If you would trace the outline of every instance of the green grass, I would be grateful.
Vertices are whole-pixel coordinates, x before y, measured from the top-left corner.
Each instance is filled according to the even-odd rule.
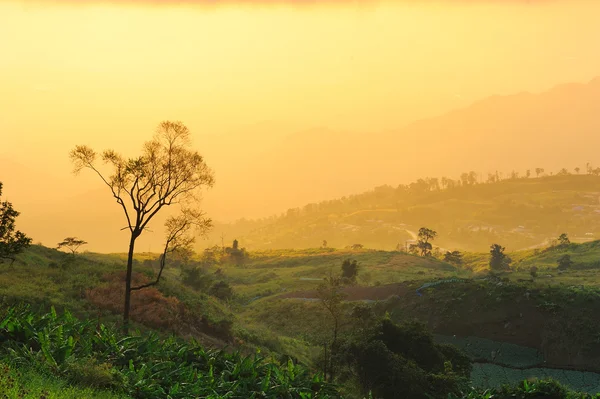
[[[485,281],[441,285],[423,290],[423,298],[413,291],[424,283],[453,278],[469,279],[486,277],[488,253],[465,253],[465,265],[457,268],[434,258],[425,258],[394,251],[314,249],[298,250],[275,250],[251,252],[243,264],[237,265],[218,255],[215,263],[207,262],[201,255],[194,258],[215,281],[224,280],[233,287],[236,296],[226,303],[185,285],[180,268],[168,266],[158,289],[165,298],[175,298],[189,309],[189,323],[205,320],[216,325],[219,321],[230,320],[235,338],[230,344],[249,354],[258,349],[264,354],[279,359],[289,356],[312,368],[322,349],[322,343],[331,338],[331,320],[319,302],[278,298],[283,293],[314,290],[329,273],[340,274],[343,259],[356,259],[359,264],[359,284],[373,286],[395,283],[407,284],[410,295],[372,305],[380,315],[390,311],[392,318],[399,320],[416,317],[433,324],[443,335],[462,325],[461,335],[493,339],[489,332],[478,330],[479,326],[495,324],[496,331],[503,331],[505,318],[514,319],[522,310],[536,318],[539,312],[550,323],[548,329],[532,319],[531,326],[544,330],[545,339],[576,338],[587,342],[592,339],[594,322],[590,317],[599,307],[600,295],[593,288],[600,286],[600,272],[590,267],[600,256],[600,243],[594,242],[547,250],[529,250],[509,254],[514,260],[512,272],[499,274],[505,281],[501,286]],[[85,293],[89,288],[106,286],[105,275],[124,271],[125,254],[103,254],[85,253],[72,257],[44,247],[33,246],[12,265],[2,264],[4,271],[0,276],[0,297],[5,304],[27,302],[48,310],[51,304],[60,309],[71,309],[79,316],[96,320],[99,311],[87,299]],[[157,271],[144,260],[153,260],[157,255],[145,253],[136,256],[135,270],[151,276]],[[573,269],[559,274],[556,269],[556,259],[564,253],[569,253],[576,264]],[[119,312],[102,311],[99,320],[110,323],[119,321]],[[344,317],[341,328],[342,332],[354,328],[352,318]],[[539,269],[537,277],[532,280],[528,270],[533,264]],[[527,290],[532,292],[531,304],[523,298]],[[344,313],[349,314],[354,304],[346,303]],[[136,324],[142,331],[149,331],[153,327]],[[570,331],[568,324],[575,321],[576,332]],[[194,331],[183,336],[201,338]],[[478,311],[468,310],[476,303]],[[222,276],[213,274],[220,269]]]
[[[11,367],[5,362],[0,362],[0,392],[2,392],[2,398],[9,399],[80,399],[84,398],[89,399],[126,399],[131,397],[123,394],[117,394],[109,391],[90,388],[83,388],[76,386],[72,386],[62,379],[58,379],[54,376],[36,371],[26,368],[22,369]]]

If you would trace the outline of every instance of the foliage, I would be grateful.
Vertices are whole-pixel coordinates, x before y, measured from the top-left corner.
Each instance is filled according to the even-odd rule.
[[[122,336],[101,324],[96,325],[89,321],[80,321],[67,312],[59,314],[53,310],[48,314],[39,315],[29,311],[27,307],[14,307],[5,310],[0,318],[0,335],[4,342],[2,349],[14,364],[28,364],[72,381],[88,380],[90,374],[83,366],[91,363],[101,365],[97,372],[107,376],[101,379],[103,385],[120,390],[134,398],[153,399],[169,397],[173,399],[197,397],[218,398],[224,397],[299,398],[334,398],[339,397],[335,387],[323,381],[322,377],[309,375],[306,370],[290,361],[281,366],[259,355],[245,355],[204,349],[195,342],[186,343],[175,338],[161,339],[155,334],[139,336]]]
[[[289,214],[218,226],[223,231],[244,241],[246,248],[256,250],[312,247],[327,237],[328,247],[341,248],[359,242],[370,248],[392,250],[400,242],[402,247],[421,226],[427,226],[445,234],[436,238],[435,243],[443,248],[460,248],[466,251],[486,252],[491,243],[498,242],[509,248],[521,249],[539,245],[555,233],[568,230],[571,241],[578,242],[589,232],[600,232],[600,214],[595,212],[597,201],[596,188],[600,182],[600,177],[584,174],[567,176],[542,176],[535,178],[502,179],[486,184],[463,185],[449,183],[448,179],[438,179],[438,185],[425,179],[421,185],[382,186],[366,192],[295,209]],[[215,233],[213,242],[221,241]],[[581,208],[572,205],[581,203]]]
[[[560,270],[566,270],[570,268],[573,264],[574,263],[571,259],[570,255],[568,254],[563,254],[557,261],[559,271]]]
[[[431,335],[424,325],[412,322],[399,325],[384,317],[371,327],[363,329],[343,342],[338,353],[338,364],[347,364],[347,369],[340,375],[347,380],[356,379],[363,395],[372,392],[373,396],[381,399],[404,397],[417,398],[444,397],[451,393],[458,393],[466,387],[471,369],[471,364],[468,357],[455,348],[445,345],[436,345]]]
[[[214,281],[214,278],[200,267],[196,266],[192,266],[190,267],[185,267],[181,268],[181,279],[184,284],[189,286],[198,291],[206,291],[210,288]]]
[[[430,256],[432,252],[432,245],[429,241],[434,239],[437,235],[436,231],[423,227],[419,229],[418,236],[417,244],[411,244],[411,250],[420,252],[420,256]]]
[[[352,284],[356,283],[356,281],[358,274],[359,267],[356,260],[345,259],[342,264],[342,278],[343,280]]]
[[[209,290],[209,294],[215,297],[225,301],[230,300],[233,296],[233,290],[227,282],[223,281],[219,281],[211,286]]]
[[[106,150],[101,155],[102,161],[113,169],[110,175],[102,173],[96,163],[97,153],[87,146],[77,146],[71,151],[70,156],[75,168],[73,172],[78,173],[85,168],[94,171],[109,189],[124,213],[130,235],[125,284],[125,304],[123,312],[123,328],[126,333],[128,329],[132,286],[133,258],[136,240],[147,228],[150,221],[165,207],[175,204],[198,204],[200,191],[203,187],[211,187],[214,183],[213,171],[209,169],[201,155],[196,151],[191,150],[191,136],[187,127],[180,122],[170,122],[166,121],[159,124],[155,137],[144,145],[142,155],[128,160],[113,150]],[[209,220],[205,225],[210,226]]]
[[[76,237],[66,237],[64,240],[57,244],[57,249],[66,248],[70,251],[71,251],[74,256],[81,245],[82,246],[88,244],[86,241],[79,239]]]
[[[532,266],[530,269],[530,274],[532,278],[536,278],[538,274],[538,268],[536,266]]]
[[[489,264],[491,270],[505,270],[509,269],[512,261],[511,258],[504,253],[505,248],[498,244],[493,244],[490,248],[490,259]]]
[[[570,244],[571,242],[567,234],[566,233],[562,233],[558,238],[558,241],[559,245],[564,246],[566,246]]]
[[[569,390],[555,381],[550,379],[545,379],[541,380],[524,380],[516,386],[505,386],[500,388],[488,389],[483,391],[473,390],[460,395],[460,396],[453,394],[449,395],[448,399],[529,399],[527,398],[536,399],[596,399],[600,398],[600,394],[590,394],[574,392]]]
[[[195,241],[195,237],[193,233],[204,235],[211,228],[212,224],[211,220],[204,218],[204,213],[194,209],[184,208],[178,216],[172,216],[167,219],[165,223],[166,231],[166,236],[164,248],[159,260],[160,265],[158,273],[155,280],[151,282],[133,287],[130,287],[130,291],[135,291],[157,285],[160,281],[163,272],[166,265],[168,255],[177,255],[187,261],[193,255],[192,245]]]
[[[11,399],[79,399],[83,398],[90,399],[126,399],[125,395],[113,393],[109,391],[92,388],[93,384],[86,388],[81,388],[77,386],[72,386],[66,381],[62,379],[58,379],[54,376],[34,370],[31,367],[19,368],[12,367],[2,361],[0,364],[0,391],[2,394],[2,398]]]
[[[14,260],[15,255],[20,253],[30,245],[32,240],[19,230],[15,231],[15,219],[21,214],[13,208],[12,203],[5,201],[0,201],[0,261],[5,260]],[[0,181],[0,198],[2,194],[2,184]]]
[[[456,250],[454,251],[447,251],[444,255],[444,261],[458,266],[462,264],[463,262],[463,254]]]

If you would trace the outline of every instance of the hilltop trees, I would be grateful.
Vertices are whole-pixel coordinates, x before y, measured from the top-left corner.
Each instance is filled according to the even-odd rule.
[[[419,230],[417,244],[411,244],[411,250],[416,251],[420,251],[421,256],[430,256],[432,251],[432,245],[429,241],[434,239],[437,235],[436,231],[424,227]]]
[[[490,248],[490,259],[489,263],[491,270],[496,271],[505,270],[509,269],[511,262],[512,264],[512,259],[504,253],[505,248],[498,244],[493,244]]]
[[[543,168],[539,168],[539,167],[535,169],[536,175],[538,177],[540,177],[541,174],[544,173],[545,170]]]
[[[11,202],[5,201],[0,201],[0,261],[5,260],[11,260],[11,263],[14,262],[14,256],[21,252],[30,245],[32,240],[19,230],[15,231],[15,220],[21,214],[14,209]],[[0,181],[0,198],[2,194],[2,184]]]
[[[562,233],[558,238],[558,242],[560,246],[566,246],[570,244],[571,243],[569,237],[568,239],[568,235],[566,233]]]
[[[190,133],[187,127],[180,122],[165,121],[159,124],[154,138],[144,144],[141,155],[127,159],[113,150],[106,150],[100,156],[92,149],[86,146],[77,146],[70,153],[76,175],[84,168],[94,171],[109,189],[113,197],[124,213],[127,224],[125,228],[130,232],[125,285],[125,299],[123,315],[123,329],[128,332],[132,286],[133,255],[137,238],[147,229],[150,221],[164,208],[176,204],[186,204],[188,209],[199,202],[199,193],[202,188],[211,187],[214,183],[213,173],[206,164],[203,158],[198,152],[191,149]],[[102,172],[97,163],[99,157],[109,168],[109,172]]]
[[[462,258],[463,256],[461,252],[457,251],[447,251],[444,255],[444,261],[455,265],[461,265],[463,260]]]
[[[76,237],[66,237],[62,242],[58,243],[56,249],[59,250],[62,248],[66,248],[71,252],[74,257],[76,253],[79,248],[84,245],[88,244],[86,241],[79,239]]]

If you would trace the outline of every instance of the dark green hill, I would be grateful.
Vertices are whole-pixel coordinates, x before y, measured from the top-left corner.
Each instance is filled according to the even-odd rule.
[[[600,177],[593,175],[571,175],[567,174],[534,178],[513,178],[490,183],[463,182],[446,179],[422,179],[407,186],[383,186],[364,193],[289,210],[284,214],[265,219],[251,221],[245,220],[229,225],[220,225],[215,233],[238,238],[242,246],[252,249],[281,248],[303,248],[320,246],[325,239],[329,246],[341,248],[357,243],[369,248],[392,250],[399,244],[402,248],[423,225],[440,233],[434,244],[443,248],[485,252],[492,243],[500,243],[510,251],[546,246],[549,240],[566,231],[575,242],[584,242],[600,235]]]

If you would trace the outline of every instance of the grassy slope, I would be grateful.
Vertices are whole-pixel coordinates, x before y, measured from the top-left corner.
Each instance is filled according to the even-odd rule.
[[[87,388],[74,387],[55,377],[47,375],[31,370],[21,370],[11,367],[6,364],[0,362],[0,391],[3,395],[2,397],[8,399],[77,399],[85,398],[88,399],[124,399],[129,398],[128,396],[117,394],[111,392]]]
[[[222,269],[224,279],[232,285],[237,294],[232,302],[225,304],[182,285],[178,269],[169,268],[159,287],[165,297],[174,296],[186,304],[193,304],[209,313],[230,314],[234,322],[234,331],[241,344],[259,347],[295,357],[310,366],[320,351],[319,344],[329,337],[330,319],[319,303],[282,298],[294,292],[315,290],[322,278],[330,273],[339,273],[342,261],[350,257],[360,263],[359,282],[376,290],[403,285],[401,300],[378,303],[379,312],[389,311],[394,318],[417,317],[428,323],[439,333],[486,338],[534,347],[557,355],[551,359],[558,364],[562,358],[575,365],[586,367],[600,359],[586,349],[587,358],[570,353],[568,337],[593,346],[594,321],[589,317],[600,310],[600,296],[593,290],[567,287],[580,284],[595,286],[599,280],[596,269],[579,269],[577,265],[591,265],[600,253],[600,243],[594,242],[545,251],[527,251],[511,254],[517,270],[502,277],[519,284],[499,286],[483,282],[445,284],[425,290],[422,298],[413,291],[424,283],[454,277],[467,278],[480,276],[466,269],[458,270],[447,264],[431,258],[422,258],[402,253],[368,250],[337,250],[327,249],[253,251],[244,265],[236,266],[223,259],[217,264],[206,266],[207,273]],[[85,291],[91,287],[106,285],[103,276],[123,269],[124,255],[83,254],[64,269],[60,265],[67,256],[50,249],[34,246],[19,258],[13,266],[3,265],[4,271],[0,276],[0,294],[6,302],[23,301],[69,308],[79,315],[97,316],[97,308],[86,300]],[[569,252],[576,263],[575,269],[558,275],[555,270],[557,257]],[[476,269],[486,267],[488,254],[473,254],[466,255],[467,266]],[[540,268],[539,276],[532,282],[528,271],[531,264]],[[103,311],[102,320],[118,321],[118,316]],[[341,329],[353,329],[353,321],[346,318]],[[141,253],[137,260],[151,259],[154,255]],[[135,269],[152,273],[139,263]],[[519,328],[505,328],[507,321]],[[528,291],[531,295],[531,301],[523,299]],[[59,267],[49,267],[52,262],[58,263]],[[556,346],[563,341],[567,342],[566,346]],[[354,305],[347,304],[348,311]]]
[[[361,242],[367,247],[390,250],[411,237],[405,230],[417,231],[423,225],[437,230],[441,235],[435,243],[445,248],[459,248],[482,252],[493,242],[500,242],[512,251],[540,244],[550,237],[555,237],[566,231],[573,237],[583,237],[589,232],[600,235],[600,214],[596,212],[599,208],[600,177],[587,175],[577,175],[509,180],[505,180],[498,183],[461,187],[455,189],[420,193],[386,187],[343,199],[308,205],[302,209],[292,210],[282,216],[260,221],[245,221],[223,228],[229,237],[237,237],[242,244],[252,249],[275,248],[298,248],[320,245],[322,240],[327,240],[330,246],[341,247]],[[494,231],[471,231],[481,226]],[[524,231],[515,230],[520,226],[526,226]],[[215,232],[215,237],[220,234],[220,230]]]
[[[74,257],[50,248],[34,245],[18,257],[14,264],[0,264],[3,271],[0,275],[0,297],[3,302],[9,304],[24,302],[46,310],[53,304],[58,310],[66,308],[79,317],[98,319],[105,323],[112,324],[120,322],[120,311],[122,303],[121,283],[110,280],[124,271],[125,263],[120,255],[81,254]],[[180,283],[168,273],[160,285],[160,290],[147,289],[133,294],[133,303],[138,298],[142,303],[131,311],[135,328],[146,329],[161,329],[163,324],[169,324],[169,319],[158,319],[174,312],[180,303],[187,309],[185,320],[181,321],[179,332],[185,335],[192,335],[201,341],[211,345],[224,345],[218,340],[202,331],[203,319],[216,323],[220,320],[234,317],[224,304],[206,294],[198,293]],[[153,275],[156,271],[137,263],[134,270],[144,275]],[[102,295],[104,291],[98,291],[93,299],[94,290],[107,290],[111,295]],[[142,255],[140,260],[149,255]]]

